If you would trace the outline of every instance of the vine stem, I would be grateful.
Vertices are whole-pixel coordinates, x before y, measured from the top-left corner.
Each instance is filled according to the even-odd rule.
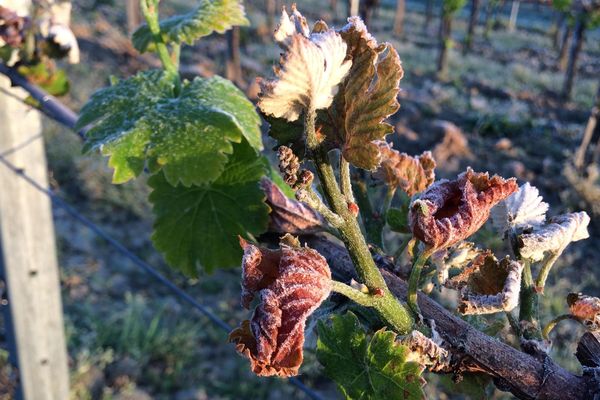
[[[156,49],[158,55],[164,68],[168,73],[178,77],[178,70],[176,64],[170,54],[166,45],[162,40],[158,14],[158,6],[159,0],[142,0],[140,3],[142,13],[147,23],[149,29],[152,34]],[[174,53],[178,53],[177,49]],[[176,54],[176,55],[178,59],[178,54]]]
[[[421,315],[419,307],[417,303],[417,295],[418,287],[423,267],[430,256],[433,252],[433,248],[426,248],[420,254],[417,258],[413,264],[410,274],[408,284],[408,293],[407,297],[409,306],[416,316],[420,316]]]
[[[381,209],[380,214],[385,221],[387,213],[391,205],[393,199],[396,192],[396,187],[388,187]]]
[[[550,271],[555,262],[558,260],[560,254],[556,253],[557,254],[553,254],[546,260],[544,262],[537,277],[535,284],[536,288],[535,288],[537,292],[543,293],[546,281]]]
[[[538,294],[533,280],[530,263],[527,261],[522,261],[524,265],[522,277],[522,285],[520,295],[520,305],[519,320],[531,323],[531,326],[522,329],[522,336],[528,339],[541,339],[541,333],[538,326]]]
[[[322,186],[324,195],[332,212],[340,216],[343,221],[338,228],[341,237],[348,251],[359,276],[369,290],[370,306],[374,308],[380,316],[392,329],[401,334],[409,333],[413,325],[413,320],[408,309],[399,302],[389,290],[379,270],[374,262],[367,244],[359,226],[356,216],[349,211],[346,197],[342,192],[337,182],[334,170],[329,161],[326,150],[321,147],[317,137],[315,127],[316,113],[313,108],[308,107],[305,112],[304,126],[308,148],[315,165],[318,177]]]
[[[349,162],[345,160],[345,159],[340,151],[340,162],[339,166],[340,170],[340,186],[342,194],[343,194],[348,202],[353,203],[357,203],[354,197],[353,192],[350,173],[350,166]]]
[[[557,317],[552,320],[546,325],[542,331],[542,336],[545,340],[549,340],[549,335],[556,325],[561,321],[568,319],[573,320],[579,322],[581,322],[578,318],[570,314],[564,314]]]

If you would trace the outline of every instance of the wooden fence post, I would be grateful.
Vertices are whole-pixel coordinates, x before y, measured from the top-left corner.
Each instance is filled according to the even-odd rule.
[[[64,400],[69,398],[69,382],[61,296],[51,204],[49,199],[4,165],[0,164],[0,278],[6,283],[8,304],[4,307],[11,358],[18,370],[19,385],[16,399],[31,400]],[[47,186],[48,182],[45,153],[39,112],[24,104],[25,92],[11,87],[8,79],[0,75],[0,156],[8,162],[23,170],[38,183]]]

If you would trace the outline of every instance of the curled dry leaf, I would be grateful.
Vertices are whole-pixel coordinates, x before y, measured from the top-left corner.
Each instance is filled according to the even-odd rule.
[[[263,178],[261,181],[261,188],[267,197],[266,202],[271,209],[269,227],[269,231],[278,233],[301,234],[308,234],[320,232],[324,230],[326,223],[321,215],[305,204],[289,198],[269,179]]]
[[[515,178],[504,179],[496,175],[490,178],[488,173],[475,173],[470,168],[456,179],[451,181],[445,180],[438,181],[428,188],[420,197],[411,204],[409,212],[409,222],[414,236],[433,249],[443,249],[451,246],[467,238],[480,229],[489,217],[491,208],[499,202],[517,190]]]
[[[437,270],[438,285],[444,285],[448,278],[449,269],[456,268],[463,269],[480,254],[483,252],[480,249],[476,248],[473,242],[463,241],[450,248],[439,250],[432,255],[431,259]]]
[[[0,6],[0,48],[5,44],[14,48],[20,47],[24,39],[24,30],[29,18],[19,16],[13,11],[5,7]]]
[[[361,19],[357,17],[350,17],[347,25],[339,31],[347,46],[347,59],[352,60],[352,68],[340,86],[332,106],[327,113],[321,113],[317,122],[322,128],[330,147],[341,149],[344,158],[355,166],[373,171],[381,162],[380,147],[374,142],[380,140],[393,131],[393,127],[383,121],[398,110],[399,106],[397,99],[399,84],[403,74],[400,58],[391,45],[386,43],[380,44],[370,35]]]
[[[511,229],[521,229],[538,226],[544,223],[546,219],[546,213],[549,206],[539,194],[538,189],[527,182],[523,185],[519,187],[517,191],[494,207],[491,212],[492,222],[500,234],[503,235]]]
[[[416,362],[426,367],[432,372],[440,372],[449,370],[451,358],[449,352],[433,339],[427,337],[419,331],[413,330],[411,333],[400,340],[401,343],[409,348],[410,352],[407,358],[407,362]]]
[[[543,260],[546,253],[549,253],[556,257],[562,253],[569,243],[585,239],[589,237],[587,229],[590,219],[586,212],[578,212],[559,215],[550,219],[548,224],[533,229],[531,233],[522,234],[518,238],[519,249],[521,257],[535,261]]]
[[[275,34],[277,40],[281,42],[285,49],[280,61],[280,65],[274,68],[276,79],[268,81],[260,80],[261,93],[258,105],[263,113],[290,121],[296,121],[302,112],[309,109],[316,110],[330,107],[338,86],[351,67],[352,61],[346,59],[346,44],[338,33],[331,29],[321,33],[314,33],[308,36],[308,28],[305,20],[295,8],[290,18],[283,9],[282,21]]]
[[[399,188],[411,196],[424,190],[432,184],[435,180],[435,171],[436,163],[429,151],[424,152],[421,156],[413,157],[403,153],[394,150],[390,144],[384,141],[376,142],[379,147],[382,157],[381,163],[374,175],[374,177],[386,183],[388,187]]]
[[[247,309],[257,293],[260,297],[260,303],[255,310],[251,320],[243,322],[240,327],[231,332],[228,340],[236,344],[237,351],[250,359],[253,372],[260,376],[296,376],[303,359],[304,330],[307,319],[329,295],[331,288],[331,275],[327,262],[319,253],[312,249],[281,242],[279,250],[272,250],[256,247],[240,239],[244,252],[242,264],[242,303]]]
[[[461,298],[458,311],[464,315],[471,314],[488,314],[503,311],[510,311],[518,305],[523,265],[515,261],[511,261],[508,257],[498,261],[491,251],[487,250],[479,255],[458,275],[447,282],[446,287],[461,290]]]
[[[594,331],[600,330],[600,298],[589,296],[578,293],[570,293],[567,298],[567,302],[569,306],[571,314],[584,324],[589,330]]]

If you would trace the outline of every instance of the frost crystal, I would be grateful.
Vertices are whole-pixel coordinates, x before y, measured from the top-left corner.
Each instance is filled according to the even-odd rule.
[[[508,231],[512,229],[532,227],[536,227],[545,222],[548,205],[539,194],[538,189],[527,182],[519,188],[519,190],[494,207],[491,212],[491,217],[494,225],[500,234],[503,235]]]
[[[589,237],[587,229],[590,219],[586,212],[578,212],[559,215],[550,219],[548,224],[533,229],[532,233],[523,234],[518,237],[521,257],[535,261],[539,261],[544,259],[545,253],[549,253],[557,257],[562,253],[569,243],[585,239]]]
[[[327,262],[319,253],[312,249],[291,244],[282,243],[279,250],[270,250],[254,246],[241,240],[241,244],[244,249],[243,262],[242,303],[247,309],[255,295],[259,293],[260,301],[250,322],[245,320],[240,327],[230,333],[230,341],[235,343],[238,351],[250,359],[253,372],[261,376],[296,376],[303,359],[304,330],[307,319],[329,295],[331,288],[331,275]]]
[[[283,10],[282,21],[275,34],[275,38],[283,44],[286,51],[281,57],[280,66],[274,68],[276,79],[268,81],[260,80],[261,92],[259,103],[259,108],[266,114],[292,121],[297,120],[301,113],[307,109],[317,110],[329,107],[333,101],[333,97],[337,92],[338,86],[351,67],[352,61],[346,59],[347,46],[338,33],[331,29],[321,33],[313,33],[309,37],[305,19],[295,8],[291,17]]]

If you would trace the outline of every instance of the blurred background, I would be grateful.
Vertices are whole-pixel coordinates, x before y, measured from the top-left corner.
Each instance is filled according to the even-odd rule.
[[[399,150],[415,155],[431,149],[438,164],[438,177],[453,177],[467,166],[533,183],[551,206],[550,215],[585,209],[592,217],[591,238],[571,245],[552,272],[541,307],[547,320],[566,311],[566,294],[574,290],[600,296],[600,174],[600,123],[589,128],[590,117],[599,114],[600,56],[600,20],[584,8],[587,2],[468,0],[452,14],[440,1],[385,0],[356,2],[299,0],[298,8],[312,22],[322,19],[335,28],[343,26],[351,8],[357,9],[379,41],[391,41],[402,59],[405,72],[401,85],[400,111],[391,118],[397,132],[387,137]],[[55,213],[73,399],[164,399],[187,400],[214,399],[306,399],[306,395],[279,379],[257,379],[223,333],[93,235],[56,208]],[[239,270],[225,270],[191,281],[170,270],[150,242],[152,218],[144,178],[122,186],[111,185],[111,172],[99,155],[82,155],[79,138],[46,117],[44,126],[52,188],[110,233],[233,325],[249,314],[239,306]],[[158,66],[158,59],[136,53],[127,36],[141,21],[134,1],[100,0],[73,0],[73,29],[81,49],[81,64],[64,66],[70,79],[70,92],[60,100],[77,111],[95,90],[108,84],[109,76],[126,77],[140,70]],[[257,96],[256,76],[269,76],[281,52],[271,38],[282,4],[279,0],[245,1],[251,25],[224,35],[213,35],[182,51],[182,73],[189,78],[217,74],[229,77],[253,99]],[[512,398],[474,379],[457,386],[448,377],[429,377],[427,389],[430,399],[491,398]],[[579,365],[572,356],[581,328],[566,322],[557,328],[552,356],[564,367],[577,372]],[[342,398],[331,383],[321,373],[310,342],[301,372],[305,383],[328,399]],[[8,365],[4,326],[0,318],[0,400],[11,399],[15,373]],[[503,317],[473,318],[472,323],[516,345],[504,325]],[[192,8],[195,1],[164,0],[161,9],[162,17]],[[488,225],[474,239],[492,249],[501,249],[502,242]],[[275,144],[265,137],[268,149]]]

